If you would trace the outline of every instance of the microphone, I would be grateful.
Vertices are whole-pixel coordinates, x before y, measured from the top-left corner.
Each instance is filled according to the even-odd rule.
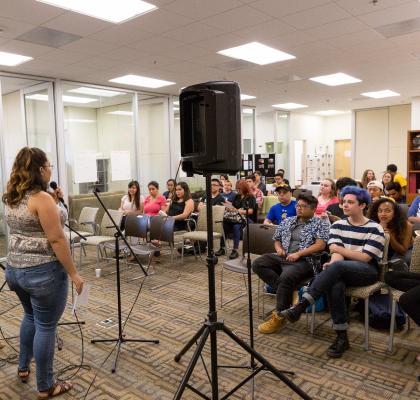
[[[58,187],[57,183],[55,181],[51,181],[50,184],[50,188],[54,190],[55,191]]]

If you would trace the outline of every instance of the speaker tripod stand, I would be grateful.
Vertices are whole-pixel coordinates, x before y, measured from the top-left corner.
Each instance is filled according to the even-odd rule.
[[[213,227],[212,208],[211,201],[206,201],[207,213],[207,228],[208,250],[207,260],[209,293],[209,310],[206,321],[203,325],[183,348],[175,357],[175,361],[179,362],[184,354],[198,341],[198,344],[195,350],[174,397],[174,400],[181,399],[186,387],[204,399],[213,400],[225,400],[243,385],[254,377],[263,370],[269,371],[289,387],[302,398],[306,400],[311,400],[311,397],[302,390],[253,348],[235,334],[232,330],[227,327],[223,321],[217,319],[215,288],[215,267],[217,260],[213,252]],[[218,363],[217,338],[219,331],[224,333],[251,356],[251,367],[252,373],[243,381],[228,393],[221,398],[219,396],[218,371],[219,366]],[[210,337],[211,371],[211,397],[201,392],[190,384],[189,381],[203,350],[206,343]],[[206,173],[206,198],[211,200],[211,173]],[[254,360],[258,361],[262,365],[257,365]]]

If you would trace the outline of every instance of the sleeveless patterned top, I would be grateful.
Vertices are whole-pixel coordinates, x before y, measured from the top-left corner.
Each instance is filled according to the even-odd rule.
[[[21,202],[16,207],[10,207],[6,205],[5,210],[6,221],[10,230],[9,235],[8,245],[7,264],[15,268],[22,268],[31,267],[58,260],[46,236],[40,223],[39,218],[31,213],[28,208],[28,204],[29,196],[33,193],[27,193]],[[64,208],[58,206],[60,213],[61,226],[63,226],[67,218],[67,212]]]

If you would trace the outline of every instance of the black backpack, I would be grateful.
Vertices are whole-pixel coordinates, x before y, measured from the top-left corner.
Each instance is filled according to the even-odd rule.
[[[376,293],[369,297],[369,325],[373,328],[381,330],[389,330],[390,326],[391,318],[391,303],[390,296],[387,294]],[[403,328],[406,321],[406,317],[399,304],[397,303],[395,319],[395,327],[398,331]],[[364,301],[362,300],[358,302],[356,307],[364,319]]]

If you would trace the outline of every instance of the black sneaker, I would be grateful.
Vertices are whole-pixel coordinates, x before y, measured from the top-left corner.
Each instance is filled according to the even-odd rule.
[[[215,251],[215,255],[218,256],[226,255],[226,252],[225,248],[221,247],[216,253]]]
[[[238,250],[233,249],[229,256],[229,259],[235,259],[239,257],[239,255],[237,251]]]
[[[306,308],[310,305],[309,301],[307,299],[303,298],[303,299],[299,301],[300,302],[288,309],[281,312],[281,313],[289,322],[293,323],[297,322],[300,318],[301,314],[305,312]]]
[[[328,356],[334,358],[340,358],[343,354],[343,353],[350,348],[349,343],[346,331],[338,332],[337,331],[337,336],[335,340],[329,347],[327,351]]]

